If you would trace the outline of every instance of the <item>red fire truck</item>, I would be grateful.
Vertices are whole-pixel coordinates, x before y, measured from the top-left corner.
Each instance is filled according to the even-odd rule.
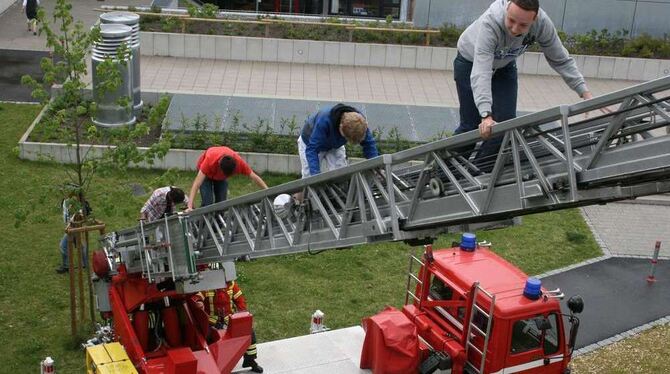
[[[360,367],[372,369],[374,373],[418,372],[431,373],[437,370],[449,370],[453,373],[569,373],[568,367],[580,322],[575,315],[583,310],[583,302],[578,295],[568,301],[570,315],[563,314],[558,299],[563,297],[559,290],[549,291],[542,288],[540,280],[532,278],[485,247],[477,245],[474,234],[464,234],[461,244],[452,248],[433,251],[431,246],[427,246],[422,258],[413,257],[412,262],[421,266],[416,274],[410,268],[406,304],[401,311],[388,309],[364,321],[366,335]]]

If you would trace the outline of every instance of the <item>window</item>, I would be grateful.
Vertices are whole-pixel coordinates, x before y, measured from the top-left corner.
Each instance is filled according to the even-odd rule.
[[[559,342],[560,342],[558,334],[557,318],[556,314],[551,314],[548,318],[551,325],[550,329],[545,331],[544,344],[544,350],[545,354],[553,354],[559,351]]]
[[[432,278],[430,290],[430,296],[435,300],[451,300],[453,295],[453,291],[450,287],[445,285],[443,281],[436,276],[432,274]]]
[[[358,17],[369,17],[384,18],[389,15],[394,18],[398,18],[400,13],[400,6],[401,0],[329,0],[329,14],[335,14]]]
[[[362,16],[379,17],[379,0],[356,0],[352,2],[352,16]]]
[[[547,317],[540,316],[515,322],[513,329],[512,336],[511,353],[520,353],[541,348],[542,346],[545,354],[552,354],[558,352],[559,344],[557,320],[556,314],[552,314]],[[542,327],[545,328],[543,332]]]

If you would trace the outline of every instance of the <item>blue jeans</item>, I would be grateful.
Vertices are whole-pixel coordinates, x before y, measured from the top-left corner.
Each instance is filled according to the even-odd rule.
[[[66,233],[60,241],[60,249],[62,260],[62,268],[69,268],[68,245],[68,236]],[[83,246],[83,252],[82,261],[85,267],[88,263],[88,256],[87,246]],[[78,248],[78,243],[73,247],[73,251],[76,251]]]
[[[224,201],[227,199],[227,193],[228,185],[227,180],[220,181],[211,179],[206,177],[201,186],[200,187],[200,191],[202,202],[201,206],[205,206]]]
[[[491,80],[492,102],[492,111],[493,119],[497,122],[502,122],[516,117],[518,83],[516,63],[513,61],[506,66],[495,70]],[[470,79],[473,63],[458,54],[454,61],[454,75],[460,106],[459,110],[460,118],[459,126],[455,131],[455,135],[469,131],[477,130],[481,120],[480,114],[474,100]],[[483,142],[475,158],[475,163],[484,171],[490,171],[493,167],[493,162],[502,142],[502,134]],[[466,159],[474,149],[474,145],[458,150]]]

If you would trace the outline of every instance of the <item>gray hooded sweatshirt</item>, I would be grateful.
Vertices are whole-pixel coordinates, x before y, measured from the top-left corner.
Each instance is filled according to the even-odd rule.
[[[491,112],[492,103],[491,80],[495,69],[501,68],[507,65],[525,52],[527,48],[535,42],[539,44],[550,66],[563,78],[567,85],[581,96],[588,89],[582,75],[579,71],[575,62],[564,47],[551,20],[541,8],[538,13],[537,18],[526,34],[515,37],[507,29],[504,22],[507,12],[508,0],[495,0],[486,11],[461,34],[457,44],[458,51],[466,59],[473,62],[473,66],[470,78],[475,103],[480,113]]]

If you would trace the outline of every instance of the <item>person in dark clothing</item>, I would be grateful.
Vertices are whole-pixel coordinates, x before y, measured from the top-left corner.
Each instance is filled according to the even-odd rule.
[[[26,15],[27,19],[28,31],[32,31],[35,36],[37,33],[37,11],[40,4],[40,0],[23,0],[22,5]]]
[[[365,158],[370,159],[379,155],[375,140],[368,126],[366,118],[355,108],[341,103],[331,107],[327,107],[309,116],[306,120],[298,140],[298,147],[302,168],[302,177],[305,178],[321,173],[320,163],[324,158],[327,162],[329,169],[333,170],[347,165],[345,146],[347,142],[351,144],[361,144]]]

